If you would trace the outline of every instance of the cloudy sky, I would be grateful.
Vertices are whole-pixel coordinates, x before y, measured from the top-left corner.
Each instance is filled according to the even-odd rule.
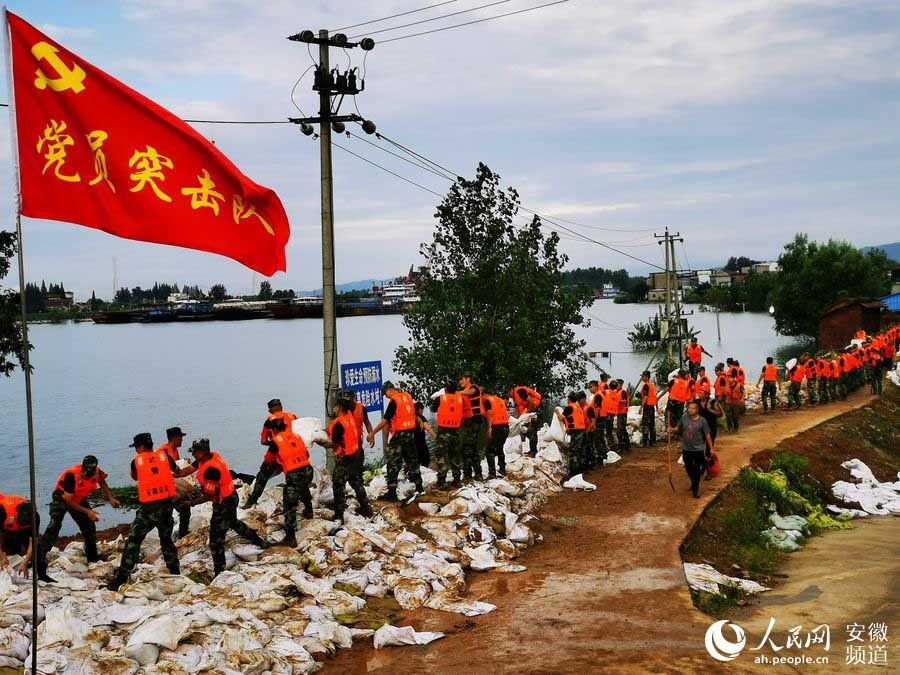
[[[895,0],[742,0],[733,4],[714,0],[572,0],[557,6],[468,27],[379,45],[367,58],[366,92],[356,98],[359,110],[389,136],[465,176],[482,160],[520,191],[525,206],[570,221],[573,229],[641,258],[661,261],[652,233],[668,226],[686,237],[685,262],[695,268],[723,262],[730,254],[772,259],[797,230],[817,238],[840,237],[862,246],[900,240],[900,4]],[[304,1],[290,0],[9,0],[8,7],[77,53],[185,118],[276,120],[297,114],[290,91],[311,62],[306,46],[283,38],[302,29],[336,28],[431,4],[437,0]],[[260,279],[235,262],[213,255],[122,240],[86,228],[27,219],[25,225],[28,279],[62,281],[79,295],[110,296],[114,257],[120,285],[148,285],[155,280],[206,285],[223,281],[231,292],[246,292]],[[430,236],[436,197],[334,149],[337,281],[393,277],[418,261],[418,244]],[[251,177],[279,192],[292,223],[287,272],[272,279],[276,288],[312,289],[321,286],[318,146],[292,126],[197,126]],[[647,266],[593,244],[565,239],[572,266],[605,266],[646,273]],[[439,193],[446,192],[447,183],[353,138],[342,138],[339,143]],[[508,0],[488,9],[372,36],[380,40],[541,4],[547,0]],[[456,0],[434,9],[359,29],[372,31],[476,7],[488,0]],[[0,194],[12,191],[8,125],[0,125]],[[298,85],[295,100],[310,115],[315,108],[310,72]],[[361,52],[333,50],[333,62],[361,64]]]

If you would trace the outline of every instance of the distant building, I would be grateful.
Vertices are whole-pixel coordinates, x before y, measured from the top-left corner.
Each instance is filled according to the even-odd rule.
[[[182,303],[190,299],[187,293],[172,293],[167,297],[167,302],[171,304]]]
[[[777,273],[781,270],[779,262],[761,262],[751,266],[750,271],[754,273],[761,274]]]
[[[900,293],[900,264],[896,264],[893,268],[891,272],[891,285],[892,283],[891,293],[894,294]]]
[[[886,307],[889,312],[900,313],[900,292],[895,292],[887,296],[881,298],[880,300]]]
[[[58,294],[48,295],[47,300],[47,309],[66,309],[74,307],[74,292],[64,292],[62,295]]]
[[[825,310],[821,315],[819,323],[819,346],[824,349],[842,348],[849,344],[857,330],[861,329],[870,334],[877,334],[881,327],[881,316],[884,306],[880,300],[866,300],[854,299],[840,302]]]
[[[732,275],[723,270],[716,270],[711,275],[711,280],[710,282],[712,286],[730,286],[732,283]]]
[[[621,294],[621,291],[613,286],[611,283],[604,283],[600,296],[601,298],[608,299],[614,298]]]
[[[702,284],[711,285],[712,283],[712,279],[714,272],[711,270],[696,270],[694,274],[698,285],[704,285]]]

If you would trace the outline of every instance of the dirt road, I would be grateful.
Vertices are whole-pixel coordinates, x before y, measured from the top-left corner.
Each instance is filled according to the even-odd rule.
[[[447,632],[447,637],[427,646],[375,650],[369,645],[356,645],[328,662],[325,672],[364,673],[441,673],[524,672],[573,673],[628,670],[678,673],[708,671],[736,672],[750,667],[745,660],[721,666],[707,655],[702,642],[711,620],[693,607],[683,576],[679,545],[705,506],[738,472],[752,455],[825,420],[866,403],[870,396],[860,391],[845,402],[764,417],[750,413],[739,435],[721,434],[718,442],[723,472],[715,481],[703,482],[701,500],[692,499],[686,474],[680,466],[674,466],[675,494],[667,483],[665,446],[628,450],[622,462],[586,476],[599,487],[595,493],[566,493],[548,503],[541,514],[543,541],[518,560],[529,568],[521,574],[472,574],[468,596],[497,604],[497,611],[474,619],[428,610],[406,613],[400,624]]]

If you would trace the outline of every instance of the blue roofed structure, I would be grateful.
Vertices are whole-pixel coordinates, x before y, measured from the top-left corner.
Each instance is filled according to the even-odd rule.
[[[900,293],[893,293],[893,294],[883,297],[880,299],[887,307],[888,311],[895,312],[900,312]]]

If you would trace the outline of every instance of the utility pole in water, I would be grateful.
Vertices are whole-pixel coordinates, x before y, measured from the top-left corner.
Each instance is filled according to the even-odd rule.
[[[675,241],[684,241],[678,232],[670,234],[667,227],[662,235],[653,235],[664,247],[666,283],[665,316],[661,328],[661,338],[666,339],[667,354],[670,360],[673,356],[673,342],[677,343],[679,368],[683,366],[683,342],[684,336],[680,292],[674,245]],[[674,314],[672,310],[674,304]]]
[[[360,123],[367,135],[376,132],[375,124],[357,115],[337,115],[345,95],[354,96],[364,90],[365,82],[357,78],[356,67],[342,72],[330,69],[329,48],[351,49],[357,47],[369,52],[375,45],[374,40],[366,38],[357,43],[349,42],[347,36],[341,33],[330,36],[327,30],[320,30],[317,35],[310,29],[288,37],[289,40],[319,45],[319,62],[316,68],[313,89],[319,93],[319,116],[304,118],[290,118],[291,123],[300,124],[301,132],[310,137],[314,132],[313,124],[319,127],[321,178],[321,222],[322,234],[324,403],[326,420],[333,416],[333,408],[339,387],[336,322],[333,201],[332,147],[331,132],[344,133],[346,121]],[[336,107],[333,99],[339,96]]]

